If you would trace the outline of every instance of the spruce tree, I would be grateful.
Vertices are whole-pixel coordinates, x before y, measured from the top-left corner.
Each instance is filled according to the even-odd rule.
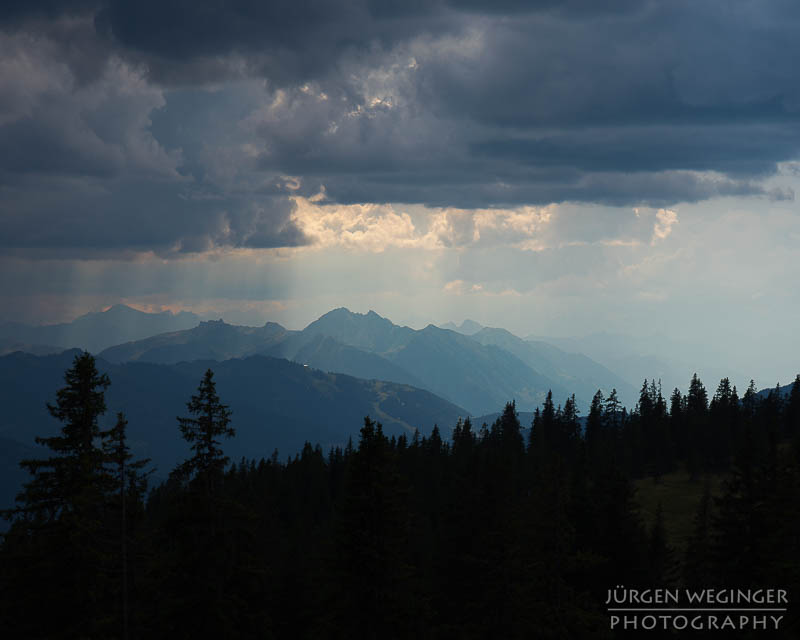
[[[143,471],[150,459],[134,460],[127,442],[127,421],[120,411],[114,427],[107,432],[107,437],[103,444],[106,467],[104,478],[107,504],[106,522],[107,540],[116,542],[117,552],[111,551],[110,555],[119,557],[118,563],[114,563],[119,569],[120,579],[110,581],[109,595],[115,596],[116,602],[111,610],[121,609],[122,637],[128,639],[131,626],[130,618],[132,585],[138,582],[139,566],[130,560],[135,557],[141,543],[139,533],[144,516],[145,497],[149,472]]]
[[[199,386],[197,394],[193,395],[187,404],[187,408],[192,417],[177,417],[182,436],[189,442],[194,455],[179,467],[179,474],[185,479],[195,478],[200,481],[207,495],[212,493],[228,461],[222,450],[220,438],[235,436],[235,430],[230,425],[231,412],[227,405],[222,404],[217,393],[212,370],[208,368]]]
[[[594,462],[601,449],[601,443],[604,439],[603,429],[604,425],[604,398],[602,393],[599,389],[593,397],[586,423],[585,432],[585,437],[587,452],[590,461]]]
[[[696,372],[691,379],[686,401],[687,437],[687,466],[692,478],[696,478],[701,470],[708,468],[711,445],[708,418],[708,397],[706,389]]]
[[[710,403],[709,412],[709,435],[710,441],[708,449],[709,459],[709,466],[714,469],[723,469],[728,467],[733,448],[733,444],[738,436],[739,428],[739,401],[735,389],[731,384],[728,378],[722,378],[716,392]]]
[[[212,371],[207,369],[197,391],[186,405],[191,417],[177,418],[181,433],[190,445],[194,455],[179,466],[171,475],[164,520],[156,533],[157,589],[170,594],[170,598],[159,603],[159,616],[154,623],[167,634],[184,637],[241,636],[249,634],[264,638],[271,623],[268,613],[258,600],[264,596],[264,572],[253,566],[253,517],[250,511],[225,491],[225,468],[229,460],[222,450],[221,438],[235,436],[235,431],[230,425],[231,410],[219,400]]]
[[[798,374],[793,383],[788,398],[788,400],[784,408],[784,433],[790,438],[797,438],[800,434],[800,374]]]
[[[7,583],[14,591],[16,605],[8,614],[16,619],[11,624],[23,637],[84,637],[98,634],[106,585],[103,580],[109,561],[102,543],[105,508],[104,454],[100,441],[107,433],[100,431],[99,418],[106,410],[104,393],[110,382],[107,375],[99,373],[92,355],[86,352],[75,356],[72,367],[65,372],[65,386],[57,392],[56,403],[46,405],[51,415],[62,423],[60,434],[52,437],[37,437],[36,442],[47,447],[51,453],[47,458],[22,460],[21,465],[33,475],[17,498],[17,506],[4,514],[13,521],[4,543],[4,570],[10,578]]]
[[[340,585],[337,614],[342,617],[334,623],[343,637],[373,639],[401,634],[400,629],[414,627],[414,621],[408,618],[407,612],[412,610],[413,594],[409,584],[412,572],[406,558],[407,538],[406,493],[401,486],[401,480],[381,425],[366,417],[361,431],[359,445],[348,462],[344,495],[339,511],[337,546]]]

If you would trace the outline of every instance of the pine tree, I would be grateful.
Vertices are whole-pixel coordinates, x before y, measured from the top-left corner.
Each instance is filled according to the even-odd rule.
[[[577,455],[577,448],[580,437],[580,432],[579,413],[574,393],[565,402],[560,422],[559,439],[559,451],[568,459],[573,460]]]
[[[800,374],[798,374],[794,381],[786,404],[784,410],[784,432],[788,438],[795,438],[800,436]]]
[[[687,439],[687,464],[691,476],[695,479],[701,470],[708,468],[709,462],[710,450],[713,444],[710,439],[708,423],[708,398],[706,390],[696,372],[691,379],[686,401]]]
[[[675,388],[670,397],[669,420],[670,431],[674,440],[677,458],[685,458],[688,456],[688,437],[686,420],[685,399],[678,388]]]
[[[603,438],[604,414],[604,398],[602,393],[599,389],[593,397],[587,419],[585,431],[585,437],[587,450],[587,454],[591,462],[594,462],[594,458],[598,455]]]
[[[411,569],[406,559],[407,537],[406,498],[388,443],[381,426],[366,417],[362,428],[359,445],[348,463],[345,493],[340,510],[339,533],[337,542],[341,585],[338,612],[342,617],[336,624],[343,637],[374,639],[398,634],[401,628],[413,626],[414,622],[404,615],[413,600],[413,594],[410,588]]]
[[[107,375],[98,373],[94,358],[87,352],[75,356],[72,367],[65,372],[65,386],[57,392],[56,404],[46,406],[52,416],[63,423],[59,436],[37,437],[36,442],[49,448],[53,455],[47,458],[23,460],[20,465],[34,476],[17,498],[17,507],[4,514],[14,520],[4,542],[5,569],[11,577],[8,583],[15,590],[14,625],[18,633],[27,637],[53,636],[68,637],[97,635],[105,588],[103,578],[108,562],[102,542],[105,507],[104,453],[99,441],[108,434],[100,430],[98,419],[106,410],[104,393],[110,382]]]
[[[97,371],[94,358],[87,352],[75,356],[72,368],[65,373],[66,386],[57,392],[56,405],[47,405],[49,413],[64,424],[60,435],[48,438],[36,437],[36,442],[51,449],[56,455],[46,459],[25,460],[21,463],[34,477],[17,499],[24,504],[16,512],[37,516],[49,522],[80,514],[83,508],[97,507],[98,502],[96,479],[102,472],[103,453],[97,442],[102,435],[97,420],[106,410],[104,392],[110,383],[108,376]]]
[[[234,437],[235,431],[230,425],[231,412],[227,405],[221,404],[213,377],[213,371],[208,368],[199,386],[197,394],[192,396],[187,405],[188,412],[196,417],[178,417],[180,430],[185,440],[190,443],[194,455],[179,467],[179,474],[185,479],[197,478],[207,494],[213,493],[215,486],[219,481],[228,459],[224,454],[220,445],[220,437]]]
[[[711,401],[709,409],[709,466],[714,469],[723,469],[729,466],[733,443],[736,441],[739,431],[739,401],[735,389],[728,378],[722,378],[714,396]]]
[[[225,491],[225,468],[229,460],[222,450],[220,438],[235,436],[235,431],[230,425],[231,410],[219,400],[212,372],[209,368],[187,406],[192,417],[178,418],[180,431],[195,454],[172,472],[165,499],[165,514],[156,535],[157,589],[171,595],[159,603],[159,616],[154,622],[167,635],[189,637],[255,634],[262,638],[270,627],[269,612],[259,605],[259,598],[264,597],[264,572],[253,564],[255,518],[246,506],[231,498]]]
[[[134,460],[127,442],[127,421],[124,414],[120,412],[114,427],[107,432],[107,439],[102,443],[105,456],[106,468],[104,479],[107,494],[108,510],[106,521],[108,540],[119,540],[119,564],[121,577],[119,581],[119,591],[111,585],[110,591],[114,594],[119,593],[118,603],[121,608],[122,634],[123,639],[129,637],[130,622],[131,584],[136,581],[130,576],[139,568],[134,566],[131,572],[130,551],[133,542],[133,551],[137,549],[139,542],[136,535],[144,516],[144,500],[147,489],[147,480],[150,473],[143,471],[150,459]]]
[[[615,432],[618,429],[622,426],[622,405],[618,398],[617,390],[614,387],[605,402],[605,413],[607,426]]]

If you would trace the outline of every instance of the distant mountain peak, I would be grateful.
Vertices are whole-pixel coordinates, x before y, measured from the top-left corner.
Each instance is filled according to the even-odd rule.
[[[352,325],[365,323],[390,327],[396,326],[390,320],[380,315],[373,310],[369,310],[366,314],[351,311],[345,307],[339,307],[324,314],[307,326],[305,330],[313,330],[319,327],[330,327],[331,323],[346,323]]]
[[[105,313],[123,311],[139,311],[131,307],[122,303],[117,303],[112,305],[107,309],[103,312]]]
[[[461,324],[459,328],[460,332],[469,335],[471,335],[479,331],[485,327],[473,320],[469,319],[465,319]]]
[[[83,317],[102,315],[110,317],[118,316],[165,317],[170,317],[179,318],[187,317],[198,318],[194,313],[183,310],[174,313],[172,310],[154,311],[144,311],[130,306],[123,303],[116,303],[104,310],[99,312],[85,314]]]
[[[117,303],[99,312],[89,312],[78,318],[79,321],[82,318],[100,316],[112,317],[115,316],[134,315],[143,314],[147,313],[121,303]]]
[[[460,325],[450,322],[440,325],[439,328],[454,331],[466,335],[473,335],[486,327],[475,321],[470,319],[465,319]]]
[[[0,329],[0,338],[29,345],[50,345],[62,348],[78,347],[97,353],[111,346],[142,339],[163,333],[185,330],[198,325],[199,317],[190,312],[174,313],[170,311],[154,312],[142,311],[118,302],[104,310],[87,313],[68,323],[32,326],[22,324],[6,325]]]

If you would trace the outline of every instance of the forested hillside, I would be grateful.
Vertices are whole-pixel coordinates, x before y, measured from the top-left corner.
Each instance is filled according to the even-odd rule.
[[[124,382],[99,373],[90,354],[77,354],[48,410],[61,432],[40,440],[48,452],[23,464],[30,475],[0,549],[0,616],[23,637],[482,638],[610,636],[605,594],[616,585],[654,587],[780,587],[795,595],[800,587],[800,515],[794,507],[800,497],[800,375],[787,395],[775,392],[760,397],[752,387],[741,396],[723,379],[712,395],[695,375],[685,395],[676,390],[666,398],[654,382],[643,384],[637,406],[630,411],[598,391],[582,431],[571,396],[558,406],[550,393],[535,413],[527,438],[512,402],[491,425],[459,420],[427,435],[387,435],[380,423],[366,416],[358,440],[326,450],[310,442],[286,461],[276,458],[229,460],[227,453],[237,438],[236,405],[217,390],[215,372],[192,369],[197,387],[172,427],[184,439],[184,457],[165,480],[147,489],[148,463],[131,454],[126,433],[132,427],[121,412],[108,428],[100,428],[107,391]],[[637,479],[657,484],[665,474],[684,472],[700,487],[707,487],[695,511],[687,544],[675,546],[661,504],[646,526],[633,488]],[[799,617],[791,606],[779,637],[795,637]],[[713,491],[706,477],[725,478]]]
[[[416,428],[427,435],[435,424],[450,425],[467,412],[425,390],[405,385],[328,373],[285,360],[258,356],[221,362],[200,361],[166,365],[138,362],[112,364],[98,359],[97,367],[114,381],[105,394],[109,412],[101,421],[101,426],[108,427],[117,411],[124,411],[130,420],[129,443],[135,455],[151,458],[158,477],[165,478],[184,453],[183,443],[173,425],[187,398],[206,369],[213,366],[220,391],[233,408],[239,436],[228,444],[228,453],[235,458],[269,456],[277,448],[283,459],[302,448],[305,441],[319,443],[326,449],[334,445],[344,446],[367,414],[381,420],[388,434],[412,433]],[[0,458],[0,477],[10,496],[19,488],[18,452],[34,446],[34,436],[55,436],[60,426],[47,414],[46,403],[51,401],[77,351],[42,357],[16,353],[0,358],[0,397],[6,409],[0,418],[0,436],[14,441],[17,445]],[[0,508],[10,506],[6,500]]]

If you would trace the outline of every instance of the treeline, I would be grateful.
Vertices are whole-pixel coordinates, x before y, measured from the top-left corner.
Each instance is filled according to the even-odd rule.
[[[800,597],[800,375],[785,400],[776,390],[761,398],[752,384],[741,399],[725,379],[711,399],[695,375],[685,397],[676,390],[667,401],[654,381],[643,385],[638,406],[627,412],[612,392],[607,399],[597,392],[583,428],[573,398],[556,407],[550,393],[528,430],[520,424],[513,402],[491,426],[459,421],[447,438],[435,427],[430,436],[388,437],[367,417],[356,442],[326,452],[309,444],[295,457],[228,462],[223,439],[235,436],[231,412],[217,395],[210,369],[177,424],[187,443],[187,460],[148,493],[147,461],[131,459],[123,414],[109,431],[99,428],[108,378],[98,373],[91,355],[77,356],[49,412],[63,424],[60,436],[38,440],[50,449],[50,458],[22,462],[33,475],[7,516],[12,522],[0,549],[0,611],[7,637],[42,638],[461,638],[601,637],[610,633],[604,595],[615,586],[778,587]],[[695,515],[693,534],[685,550],[671,547],[662,511],[645,527],[634,497],[634,480],[685,467],[703,484],[703,474],[724,472],[728,479],[720,496],[706,490]],[[797,633],[797,617],[790,609],[783,633]]]

